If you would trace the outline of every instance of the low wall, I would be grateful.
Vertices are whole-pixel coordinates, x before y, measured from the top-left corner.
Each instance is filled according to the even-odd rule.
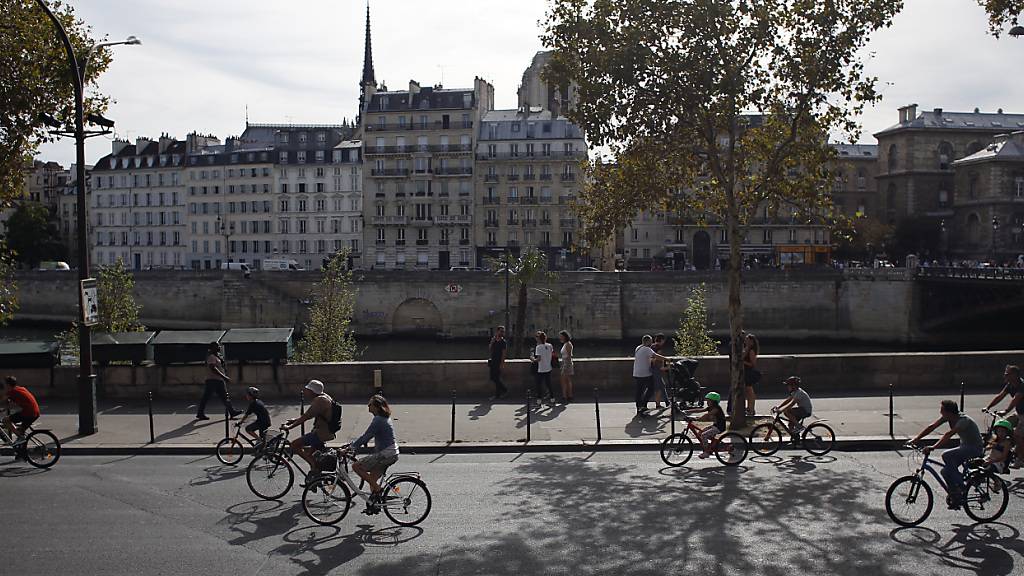
[[[969,391],[998,390],[1004,365],[1024,362],[1024,351],[763,356],[758,361],[764,378],[761,389],[779,394],[783,377],[799,374],[812,394],[875,392],[887,390],[889,383],[894,384],[898,395],[921,390],[949,390],[952,397],[964,381]],[[229,365],[231,395],[240,395],[247,386],[257,386],[266,398],[297,398],[304,383],[313,378],[325,381],[331,394],[348,400],[365,398],[373,389],[373,370],[381,369],[385,392],[392,398],[447,400],[454,389],[459,398],[479,399],[493,393],[485,360],[455,361],[361,362],[331,364]],[[107,399],[143,399],[149,391],[158,399],[196,399],[201,392],[206,367],[199,365],[179,366],[109,366],[98,371],[98,394]],[[574,380],[580,399],[589,398],[595,385],[603,398],[629,398],[633,395],[632,360],[628,358],[576,359]],[[13,374],[42,398],[73,398],[76,394],[77,367],[58,367],[52,371],[45,369],[4,369],[3,374]],[[705,385],[723,392],[729,382],[727,357],[702,357],[696,376]],[[528,360],[513,360],[506,364],[504,379],[514,397],[525,394],[526,386],[532,383]],[[553,375],[556,391],[558,377]]]

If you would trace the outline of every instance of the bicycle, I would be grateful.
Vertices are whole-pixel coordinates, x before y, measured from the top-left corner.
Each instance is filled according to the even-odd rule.
[[[61,453],[61,445],[56,436],[49,429],[36,429],[29,425],[26,429],[26,436],[18,442],[0,425],[0,446],[13,449],[16,458],[23,459],[35,467],[45,469],[51,467],[59,460]],[[10,415],[9,408],[6,415]]]
[[[361,498],[366,502],[365,514],[374,515],[382,511],[395,524],[408,527],[417,525],[427,518],[432,506],[432,497],[425,483],[417,472],[401,472],[390,474],[386,477],[379,495],[362,490],[362,483],[357,487],[350,476],[348,463],[356,460],[350,449],[328,449],[326,457],[335,459],[333,472],[323,472],[305,488],[302,498],[303,510],[312,521],[321,525],[335,525],[348,514],[354,496]]]
[[[931,514],[934,499],[932,490],[925,478],[925,471],[929,472],[949,496],[949,488],[934,466],[942,466],[941,462],[932,459],[925,455],[922,449],[911,444],[905,446],[913,450],[908,457],[915,470],[913,474],[899,478],[887,490],[885,503],[887,512],[890,518],[899,525],[907,527],[917,526]],[[961,466],[964,472],[965,488],[962,504],[967,515],[977,522],[991,522],[996,520],[1005,512],[1009,499],[1009,491],[1005,482],[993,473],[983,467],[981,458],[966,462]],[[912,460],[918,455],[922,456],[920,468]]]
[[[240,422],[234,424],[236,429],[234,436],[228,436],[219,441],[216,447],[216,455],[219,461],[226,465],[234,465],[241,461],[244,456],[245,446],[242,441],[249,445],[250,449],[254,449],[254,456],[258,458],[263,452],[267,444],[272,438],[270,430],[265,433],[266,438],[263,438],[251,436],[243,430]]]
[[[661,458],[666,465],[674,467],[682,466],[688,462],[693,454],[695,441],[689,434],[698,435],[702,430],[694,424],[694,419],[684,414],[684,419],[687,425],[681,433],[672,434],[663,440],[660,447]],[[746,457],[748,453],[748,442],[740,433],[726,431],[711,440],[711,450],[715,456],[723,465],[731,467],[739,465]]]
[[[819,419],[804,428],[803,423],[804,418],[800,419],[796,430],[791,432],[786,426],[782,425],[783,413],[773,409],[774,417],[772,421],[755,426],[750,433],[749,438],[752,450],[760,456],[770,456],[777,452],[784,444],[783,433],[789,434],[791,438],[790,442],[801,446],[809,453],[816,456],[823,456],[832,450],[835,440],[835,434],[832,428],[826,424],[824,419]]]
[[[277,500],[281,498],[291,489],[295,479],[295,469],[303,473],[303,477],[308,476],[308,471],[304,470],[303,465],[296,461],[288,439],[290,431],[282,425],[279,429],[280,433],[268,438],[264,450],[251,461],[247,467],[246,474],[247,484],[254,495],[266,500]],[[360,489],[363,482],[360,478]]]

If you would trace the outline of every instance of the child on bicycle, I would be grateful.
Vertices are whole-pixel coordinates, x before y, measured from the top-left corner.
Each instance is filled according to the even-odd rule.
[[[702,413],[704,414],[694,420],[714,422],[712,424],[702,429],[698,435],[698,439],[702,447],[702,452],[698,457],[702,459],[708,458],[711,454],[712,448],[711,443],[715,437],[725,431],[726,427],[726,418],[725,413],[720,404],[721,397],[719,393],[713,391],[706,394],[705,398],[708,402],[706,407],[692,409],[684,411],[685,414],[690,414]]]
[[[993,429],[993,436],[988,445],[988,453],[985,460],[989,470],[1000,474],[1006,473],[1010,454],[1013,444],[1011,436],[1013,425],[1009,420],[1001,419],[994,424]]]
[[[255,415],[256,420],[245,427],[245,431],[251,435],[258,438],[261,444],[265,442],[266,438],[266,432],[271,426],[271,419],[268,411],[264,403],[259,398],[260,390],[255,387],[249,387],[246,392],[246,398],[249,404],[241,419],[235,426],[241,426],[247,417],[251,414]]]

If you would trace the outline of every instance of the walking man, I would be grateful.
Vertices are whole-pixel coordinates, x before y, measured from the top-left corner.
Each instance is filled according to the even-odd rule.
[[[670,360],[668,358],[657,353],[652,349],[653,338],[649,335],[643,335],[641,344],[635,349],[633,375],[636,387],[635,400],[638,416],[647,416],[647,404],[654,391],[653,382],[652,359]]]
[[[224,369],[224,359],[220,344],[216,342],[211,342],[208,347],[208,354],[206,359],[207,373],[204,388],[204,392],[197,409],[196,420],[206,420],[210,419],[205,413],[206,405],[211,396],[216,395],[221,399],[229,413],[231,418],[241,414],[242,410],[236,410],[232,405],[226,391],[226,383],[231,381]]]
[[[507,392],[507,388],[501,380],[501,374],[507,355],[507,343],[505,339],[505,326],[498,326],[489,344],[489,356],[488,363],[490,379],[495,384],[495,393],[491,400],[501,399]]]

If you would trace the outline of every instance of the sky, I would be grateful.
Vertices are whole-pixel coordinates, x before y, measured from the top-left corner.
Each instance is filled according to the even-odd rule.
[[[335,124],[356,114],[364,46],[365,0],[155,0],[128,2],[122,0],[70,0],[79,16],[92,26],[96,36],[117,40],[136,34],[143,45],[114,47],[114,61],[99,81],[99,89],[116,100],[105,115],[116,122],[118,138],[158,137],[162,132],[180,138],[193,131],[224,137],[241,134],[247,117],[252,123],[306,123]],[[972,0],[908,0],[891,27],[876,34],[867,48],[867,73],[878,77],[883,101],[862,116],[862,142],[873,143],[871,135],[897,122],[897,107],[916,102],[923,111],[938,107],[951,111],[1024,111],[1024,38],[988,36],[985,12]],[[371,0],[373,55],[376,78],[395,91],[414,79],[425,85],[442,84],[449,88],[471,87],[477,75],[494,84],[496,108],[515,108],[521,75],[542,45],[539,37],[548,2],[542,0]],[[75,157],[72,140],[42,146],[39,157],[69,165]],[[96,137],[87,143],[87,161],[92,163],[110,151],[110,142]]]

